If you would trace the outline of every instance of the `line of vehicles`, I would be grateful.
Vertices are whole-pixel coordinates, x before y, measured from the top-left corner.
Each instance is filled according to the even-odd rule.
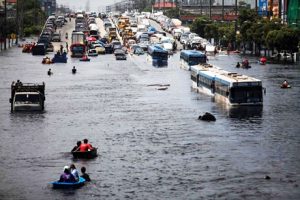
[[[179,19],[173,18],[171,19],[166,16],[161,12],[157,12],[157,13],[150,14],[150,18],[160,24],[160,25],[164,31],[168,32],[177,40],[182,44],[184,49],[193,49],[198,50],[205,51],[209,53],[215,53],[216,49],[216,47],[209,42],[209,41],[204,38],[200,37],[198,34],[191,32],[189,27],[183,26],[182,27],[182,23]]]
[[[59,42],[61,41],[61,37],[59,32],[56,32],[57,28],[64,26],[67,21],[64,16],[60,16],[50,15],[46,21],[36,44],[33,44],[31,49],[32,55],[44,55],[48,52],[53,52],[54,48],[52,42]]]

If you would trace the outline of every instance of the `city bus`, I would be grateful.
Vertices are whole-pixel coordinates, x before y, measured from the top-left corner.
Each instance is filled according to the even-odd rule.
[[[160,67],[167,66],[168,64],[168,51],[157,45],[153,45],[155,46],[150,46],[148,47],[147,56],[147,61],[152,62],[152,65],[156,67]]]
[[[205,64],[207,60],[207,58],[205,54],[201,52],[193,50],[182,50],[180,54],[180,67],[186,70],[191,70],[191,66],[201,64],[199,63]]]
[[[232,106],[255,105],[263,105],[263,89],[261,80],[244,75],[226,71],[216,67],[206,64],[200,64],[191,66],[191,72],[192,88],[199,92],[207,94],[213,96],[216,101],[224,102]]]

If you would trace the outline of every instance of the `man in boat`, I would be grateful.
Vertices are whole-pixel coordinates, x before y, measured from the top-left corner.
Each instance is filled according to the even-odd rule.
[[[90,177],[89,176],[86,172],[86,168],[85,167],[81,167],[81,171],[82,173],[81,177],[85,179],[85,180],[89,182],[90,181],[91,181]]]
[[[240,68],[240,64],[241,63],[237,62],[236,68]]]
[[[65,166],[64,168],[64,172],[63,173],[60,177],[60,178],[58,182],[76,182],[75,178],[74,177],[70,172],[70,170],[69,166]]]
[[[285,79],[284,82],[283,82],[281,87],[283,88],[287,88],[289,85],[289,84]]]
[[[93,149],[92,145],[88,143],[88,139],[84,139],[83,142],[83,144],[81,144],[79,149],[80,149],[81,152],[85,152]]]
[[[75,179],[77,181],[79,181],[79,174],[74,164],[71,164],[70,167],[70,171],[72,175]]]
[[[72,153],[74,151],[79,151],[80,145],[83,143],[81,141],[77,141],[77,146],[76,146],[72,149]]]

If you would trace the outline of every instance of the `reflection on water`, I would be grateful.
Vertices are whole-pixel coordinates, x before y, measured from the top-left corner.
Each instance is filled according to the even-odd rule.
[[[263,106],[243,106],[239,107],[232,107],[228,109],[227,114],[230,118],[244,119],[255,118],[261,118],[263,113]]]

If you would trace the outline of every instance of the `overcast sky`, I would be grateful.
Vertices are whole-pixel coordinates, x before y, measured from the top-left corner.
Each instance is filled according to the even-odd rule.
[[[72,9],[78,10],[79,9],[85,10],[87,2],[89,1],[90,3],[90,11],[95,11],[100,12],[98,11],[103,11],[105,10],[105,6],[107,6],[115,3],[120,1],[122,0],[56,0],[57,4],[60,5],[65,5]]]

